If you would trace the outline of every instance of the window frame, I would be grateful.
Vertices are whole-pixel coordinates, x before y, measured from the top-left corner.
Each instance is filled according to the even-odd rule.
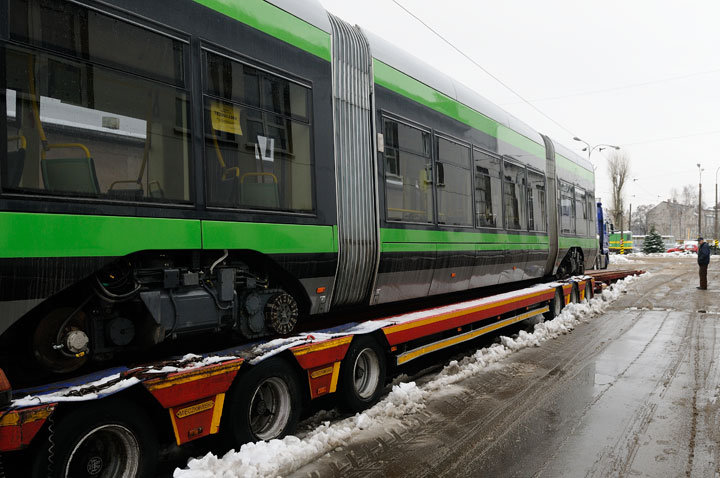
[[[201,83],[199,87],[199,101],[202,106],[202,129],[198,133],[202,152],[200,160],[203,173],[203,185],[205,210],[255,214],[259,213],[271,215],[305,217],[316,218],[318,213],[316,161],[315,154],[314,116],[313,101],[314,83],[310,80],[293,75],[287,71],[253,59],[240,53],[226,49],[214,43],[204,41],[200,42],[197,68],[200,68]],[[290,121],[306,124],[309,129],[309,141],[311,193],[312,209],[307,211],[297,211],[278,209],[268,209],[243,206],[211,205],[209,201],[207,182],[207,171],[208,163],[206,143],[208,132],[205,118],[206,98],[225,103],[243,107],[264,114],[277,116]],[[265,75],[276,77],[306,88],[308,92],[306,103],[307,118],[302,118],[291,115],[287,115],[259,106],[245,104],[236,100],[221,97],[208,91],[208,66],[206,53],[214,54],[226,59],[254,69]],[[261,96],[264,82],[260,80]]]
[[[575,207],[575,235],[582,237],[586,237],[589,233],[588,229],[589,215],[587,204],[588,191],[586,189],[576,185],[573,185],[573,195]],[[577,205],[582,203],[583,211],[585,214],[585,218],[580,218],[579,210],[577,212]],[[584,232],[581,233],[578,226],[582,221]],[[582,191],[582,195],[578,195],[578,190]]]
[[[378,168],[378,171],[383,175],[380,179],[382,182],[382,190],[384,206],[384,220],[388,223],[399,224],[409,224],[425,226],[437,226],[437,213],[435,183],[436,179],[435,177],[434,138],[433,129],[401,116],[385,110],[378,110],[380,117],[380,130],[383,135],[383,151],[378,151],[378,155],[382,155],[382,161],[377,162],[382,165],[382,169]],[[433,220],[429,222],[410,221],[402,219],[392,219],[388,217],[388,203],[386,181],[387,177],[385,151],[387,147],[387,141],[385,137],[385,121],[390,121],[403,124],[408,127],[414,128],[424,133],[428,134],[430,142],[428,156],[433,174],[432,181],[432,204]],[[402,176],[391,173],[392,178],[401,179]],[[417,155],[419,154],[412,151],[406,150],[406,152]]]
[[[505,165],[508,163],[523,170],[525,174],[525,182],[524,187],[519,187],[522,194],[527,195],[527,165],[520,162],[516,159],[510,156],[504,155],[502,158],[502,179],[501,179],[503,195],[503,226],[506,231],[528,231],[527,199],[526,196],[523,201],[518,198],[518,203],[521,204],[524,209],[524,216],[525,224],[518,228],[510,228],[506,223],[507,216],[505,204],[505,173],[506,169]],[[517,212],[520,216],[520,211]]]
[[[529,173],[531,172],[540,175],[544,181],[544,188],[543,203],[541,206],[540,210],[545,212],[545,217],[543,218],[545,227],[544,229],[530,229],[529,221],[530,205],[527,204],[528,231],[543,233],[548,233],[548,229],[549,225],[548,222],[547,199],[547,185],[548,183],[546,174],[538,169],[528,165],[526,165],[526,179],[527,185],[526,189],[531,190],[529,182]],[[531,196],[527,195],[526,202],[529,202]],[[535,217],[533,221],[534,226],[538,223]]]
[[[559,179],[558,182],[558,209],[560,221],[560,225],[558,229],[558,234],[573,235],[577,235],[577,212],[575,209],[575,186],[573,183]],[[570,218],[570,222],[573,228],[572,231],[564,231],[562,227],[562,202],[563,196],[562,185],[564,184],[570,187],[570,200],[571,206],[569,218]]]
[[[475,220],[475,229],[486,229],[505,230],[504,225],[504,220],[505,216],[504,211],[504,200],[503,185],[504,181],[503,177],[504,167],[504,158],[497,154],[491,152],[473,144],[471,162],[472,162],[473,200],[474,218],[477,219],[476,201],[475,197],[476,193],[475,183],[477,171],[475,165],[475,158],[474,154],[476,151],[480,153],[496,159],[499,161],[500,170],[499,175],[496,179],[499,181],[500,188],[499,195],[500,217],[496,218],[496,222],[495,226],[479,226]],[[488,178],[492,181],[493,177],[482,173],[479,174]],[[492,198],[492,188],[491,190],[491,200]]]
[[[433,155],[433,170],[434,176],[433,180],[435,211],[435,224],[442,227],[449,228],[460,228],[471,229],[475,227],[474,186],[472,172],[474,162],[473,153],[473,144],[462,140],[445,133],[434,130],[432,135],[431,148]],[[439,168],[439,164],[448,164],[459,169],[466,169],[470,176],[470,214],[471,212],[470,224],[464,225],[459,225],[440,223],[439,218],[439,192],[438,188]],[[464,168],[456,163],[444,163],[440,161],[439,155],[440,139],[445,140],[468,149],[468,167]]]
[[[4,27],[7,35],[0,37],[0,47],[4,52],[6,47],[28,51],[35,55],[44,55],[65,60],[82,65],[101,68],[113,74],[134,78],[174,90],[175,94],[180,93],[184,94],[187,105],[187,127],[183,130],[175,126],[176,131],[187,136],[187,144],[188,158],[186,171],[188,184],[188,200],[169,199],[139,200],[116,197],[95,197],[28,190],[21,192],[7,191],[0,181],[0,197],[10,199],[26,199],[73,204],[105,204],[109,205],[158,208],[195,209],[198,203],[197,197],[196,158],[195,136],[193,132],[194,112],[194,99],[192,83],[193,68],[195,67],[190,35],[178,30],[105,4],[103,8],[74,0],[65,0],[80,8],[83,8],[183,44],[183,68],[181,85],[132,69],[124,69],[122,65],[96,58],[82,58],[61,50],[50,48],[34,42],[12,38],[9,25],[11,10],[9,2],[2,2],[7,5],[8,17]],[[7,138],[5,130],[2,137]],[[1,113],[6,115],[6,110]]]

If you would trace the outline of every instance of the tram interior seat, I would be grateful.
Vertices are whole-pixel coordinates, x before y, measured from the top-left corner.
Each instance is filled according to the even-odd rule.
[[[240,181],[241,203],[242,205],[266,208],[272,208],[277,209],[280,205],[277,178],[274,174],[261,172],[251,172],[243,174]],[[249,177],[255,177],[261,181],[245,181]],[[264,182],[264,178],[271,178],[273,182]]]
[[[72,192],[78,192],[98,195],[100,191],[93,159],[89,156],[84,157],[68,158],[46,158],[41,161],[42,175],[46,189],[53,191]]]

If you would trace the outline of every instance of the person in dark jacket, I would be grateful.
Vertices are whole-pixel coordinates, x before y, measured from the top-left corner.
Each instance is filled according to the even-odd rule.
[[[702,237],[698,237],[698,246],[697,261],[699,266],[699,270],[700,286],[696,288],[702,290],[707,290],[707,274],[708,266],[710,259],[710,250],[709,246]]]

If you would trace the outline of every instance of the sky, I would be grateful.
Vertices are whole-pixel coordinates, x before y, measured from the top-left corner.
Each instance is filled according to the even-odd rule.
[[[663,0],[606,0],[602,2],[579,2],[575,0],[518,1],[426,0],[319,0],[326,9],[347,21],[368,29],[466,85],[526,123],[584,156],[583,144],[572,139],[576,135],[592,145],[615,144],[630,156],[631,174],[624,200],[635,205],[655,204],[670,197],[671,190],[690,183],[696,188],[700,179],[697,163],[702,164],[703,201],[712,204],[720,157],[720,11],[719,1],[672,2]],[[611,187],[607,174],[606,151],[594,150],[590,159],[596,167],[596,196],[609,202]],[[399,3],[551,119],[543,116],[403,10]]]

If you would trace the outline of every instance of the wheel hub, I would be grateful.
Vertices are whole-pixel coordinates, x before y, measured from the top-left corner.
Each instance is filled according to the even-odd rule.
[[[103,467],[103,459],[99,456],[93,456],[88,459],[86,468],[89,475],[93,476],[97,476],[102,471]]]
[[[89,338],[83,331],[79,330],[72,330],[67,333],[63,341],[65,347],[70,353],[75,354],[84,353],[88,351]]]
[[[282,292],[271,297],[268,301],[265,308],[265,313],[266,319],[272,329],[279,334],[288,334],[293,330],[297,322],[298,314],[298,307],[294,298],[289,294]]]

